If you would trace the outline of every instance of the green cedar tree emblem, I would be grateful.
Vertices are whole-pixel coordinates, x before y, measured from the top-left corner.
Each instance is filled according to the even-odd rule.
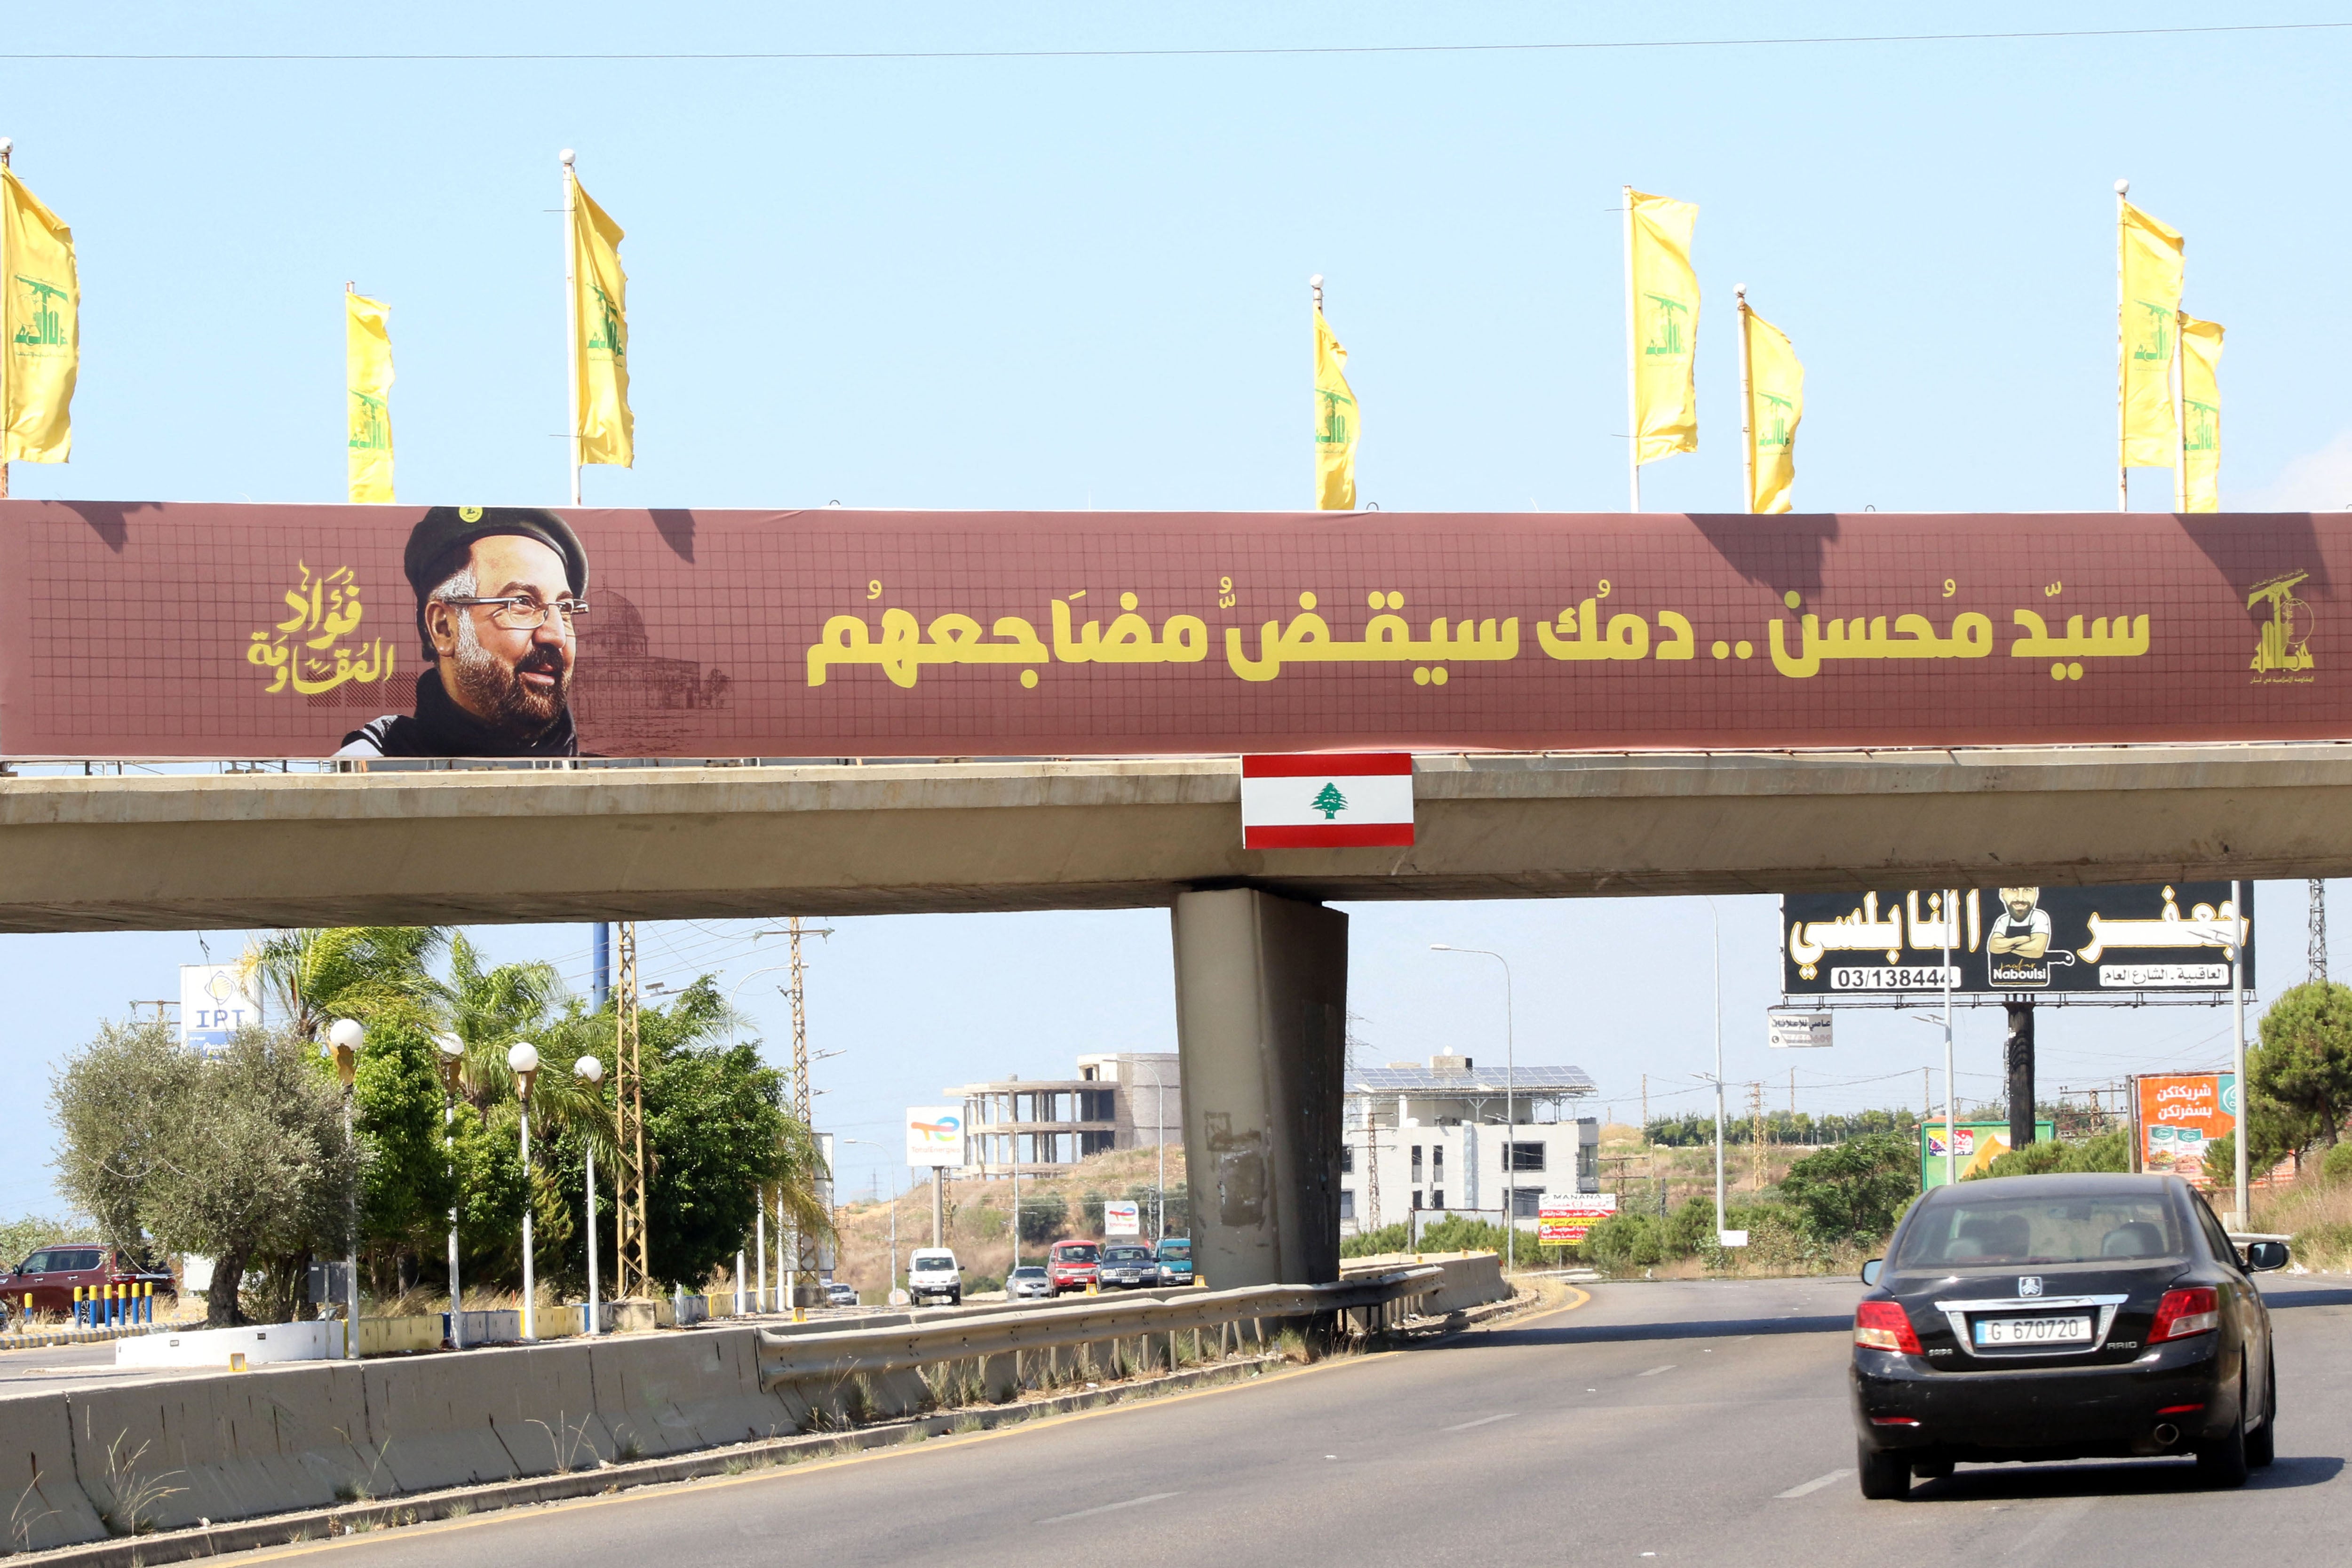
[[[1328,821],[1334,819],[1339,812],[1346,808],[1349,803],[1333,783],[1327,782],[1320,792],[1312,803],[1311,808],[1321,811]]]

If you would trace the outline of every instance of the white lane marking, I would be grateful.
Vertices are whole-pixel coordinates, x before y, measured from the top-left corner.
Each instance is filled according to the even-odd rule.
[[[1119,1502],[1103,1505],[1034,1521],[1039,1526],[1072,1521],[1170,1499],[1181,1495],[1177,1491],[1148,1495]]]
[[[1777,1499],[1784,1500],[1801,1498],[1833,1484],[1853,1474],[1853,1469],[1847,1468],[1833,1470],[1826,1474],[1776,1494]]]
[[[1458,1432],[1513,1418],[1517,1413],[1498,1414],[1451,1426],[1441,1429],[1444,1433]]]
[[[1678,1363],[1669,1363],[1651,1368],[1635,1375],[1639,1377],[1648,1377],[1674,1370]]]

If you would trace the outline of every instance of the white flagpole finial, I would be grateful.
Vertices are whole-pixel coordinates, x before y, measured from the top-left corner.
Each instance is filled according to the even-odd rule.
[[[0,161],[5,161],[13,151],[13,139],[5,136],[0,136]]]
[[[2119,196],[2127,195],[2130,183],[2128,179],[2119,178],[2115,183],[2114,187],[2116,194]]]
[[[1735,283],[1735,295],[1738,300],[1744,302],[1746,295],[1746,287],[1744,283]]]
[[[574,165],[576,155],[574,150],[566,147],[559,152],[559,161],[564,167],[569,168]]]

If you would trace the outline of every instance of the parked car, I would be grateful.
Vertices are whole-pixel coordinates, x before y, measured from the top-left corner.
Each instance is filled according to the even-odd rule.
[[[1151,1249],[1139,1245],[1113,1245],[1104,1247],[1098,1268],[1098,1278],[1102,1289],[1156,1287],[1159,1282],[1159,1268]]]
[[[830,1281],[826,1287],[827,1298],[830,1305],[853,1307],[859,1304],[859,1296],[856,1289],[844,1281]]]
[[[1164,1286],[1190,1286],[1195,1281],[1190,1237],[1168,1237],[1160,1241],[1155,1249],[1155,1257],[1159,1268],[1159,1282]]]
[[[951,1248],[918,1248],[909,1255],[908,1291],[913,1302],[919,1306],[933,1300],[942,1300],[951,1305],[961,1303],[962,1289],[961,1270]]]
[[[1097,1282],[1101,1256],[1101,1246],[1092,1241],[1067,1240],[1054,1243],[1046,1265],[1053,1293],[1056,1296],[1069,1291],[1082,1291]]]
[[[22,1314],[29,1295],[33,1311],[62,1314],[70,1311],[78,1287],[85,1292],[110,1285],[152,1286],[157,1298],[169,1299],[173,1293],[173,1279],[168,1270],[145,1266],[123,1249],[90,1243],[54,1243],[33,1251],[17,1268],[0,1270],[0,1296],[6,1299],[10,1314]]]
[[[1906,1497],[1916,1478],[1937,1479],[1964,1463],[2193,1455],[2208,1483],[2233,1488],[2273,1458],[2276,1378],[2268,1312],[2250,1275],[2287,1264],[2284,1242],[2252,1241],[2242,1258],[2202,1196],[2172,1174],[2072,1174],[1987,1179],[1936,1189],[1918,1201],[1896,1230],[1885,1259],[1866,1264],[1863,1279],[1875,1288],[1857,1306],[1850,1376],[1863,1495],[1881,1500]]]
[[[1009,1300],[1050,1299],[1056,1294],[1046,1268],[1037,1265],[1028,1265],[1014,1268],[1007,1278],[1006,1289]]]

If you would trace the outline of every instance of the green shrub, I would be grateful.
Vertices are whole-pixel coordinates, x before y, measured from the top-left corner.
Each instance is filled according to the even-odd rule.
[[[2352,1143],[2338,1143],[2328,1150],[2319,1166],[2323,1178],[2331,1182],[2352,1177]]]
[[[1920,1188],[1916,1141],[1895,1133],[1867,1135],[1824,1149],[1794,1163],[1780,1184],[1780,1192],[1801,1227],[1813,1237],[1825,1241],[1885,1237]]]
[[[1969,1179],[2024,1175],[2128,1171],[2129,1157],[2128,1129],[2119,1127],[2083,1142],[2041,1142],[2001,1154]],[[2227,1145],[2208,1152],[2208,1168],[2221,1169],[2211,1163],[2216,1153],[2226,1163],[2232,1156]]]

